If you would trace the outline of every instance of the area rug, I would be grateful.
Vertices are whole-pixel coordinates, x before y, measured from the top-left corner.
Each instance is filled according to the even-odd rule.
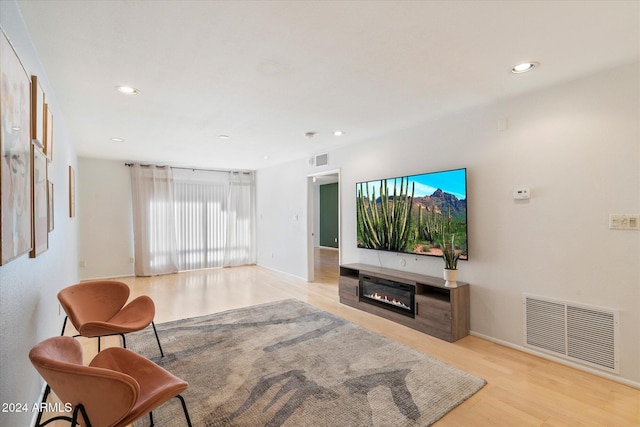
[[[375,426],[388,427],[429,426],[481,389],[485,381],[393,341],[298,300],[291,299],[156,325],[166,357],[161,358],[152,329],[128,335],[129,348],[144,355],[190,384],[183,394],[195,427],[237,426],[242,427],[273,426]],[[153,412],[154,421],[157,426],[186,426],[179,400],[173,399]],[[135,427],[149,426],[148,416],[136,422]]]

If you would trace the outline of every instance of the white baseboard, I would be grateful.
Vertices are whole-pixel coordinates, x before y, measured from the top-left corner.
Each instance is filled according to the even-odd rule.
[[[42,401],[47,384],[43,380],[43,384],[37,400],[38,405]],[[33,411],[31,421],[29,425],[34,427],[38,416],[38,411]]]
[[[130,277],[134,277],[136,275],[134,274],[125,274],[123,275],[117,275],[100,277],[84,278],[80,280],[82,282],[96,280],[106,280],[122,278]]]
[[[470,331],[470,335],[510,348],[543,358],[561,364],[599,376],[640,390],[640,382],[638,382],[623,378],[582,365],[538,351],[533,350],[523,346],[518,345],[491,337],[474,331]]]
[[[288,272],[283,271],[261,264],[255,264],[256,266],[281,274],[298,279],[307,282],[309,281],[307,279]]]

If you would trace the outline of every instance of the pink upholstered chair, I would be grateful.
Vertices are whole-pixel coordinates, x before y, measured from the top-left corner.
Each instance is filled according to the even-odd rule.
[[[155,307],[153,301],[147,296],[141,296],[126,304],[130,294],[130,289],[125,283],[113,280],[98,280],[84,282],[65,288],[58,293],[58,298],[66,314],[61,334],[64,335],[67,319],[69,319],[78,332],[79,336],[98,338],[98,352],[100,352],[100,336],[120,335],[125,349],[126,345],[125,333],[141,330],[151,324],[162,356],[164,355],[153,320],[155,315]]]
[[[49,393],[52,389],[62,402],[72,404],[72,417],[60,416],[54,419],[70,421],[72,427],[79,425],[91,427],[121,427],[130,424],[149,412],[152,427],[153,423],[152,411],[175,396],[180,400],[188,427],[192,426],[185,402],[180,394],[189,387],[187,383],[149,360],[129,350],[121,348],[109,348],[97,354],[87,367],[82,364],[82,348],[80,342],[70,337],[62,336],[47,339],[33,347],[29,354],[31,362],[48,384],[43,401],[47,399]],[[40,426],[49,423],[40,424],[41,413],[35,425]]]

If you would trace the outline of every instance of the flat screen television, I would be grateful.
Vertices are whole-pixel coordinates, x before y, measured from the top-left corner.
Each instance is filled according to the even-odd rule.
[[[468,259],[467,204],[466,168],[361,182],[356,184],[357,210],[357,247],[363,248],[430,256],[442,256],[441,244],[445,238],[449,243],[453,237],[456,250],[460,252],[460,259]]]

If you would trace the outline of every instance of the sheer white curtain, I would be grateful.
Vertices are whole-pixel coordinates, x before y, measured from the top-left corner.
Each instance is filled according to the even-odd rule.
[[[178,266],[180,270],[185,270],[255,264],[256,260],[255,249],[255,185],[253,172],[230,172],[174,169],[175,196],[176,204],[176,222],[178,246]]]
[[[224,251],[226,228],[226,219],[224,215],[224,207],[228,189],[228,173],[224,172],[178,169],[174,170],[176,198],[176,210],[178,249],[178,264],[180,270],[189,270],[207,268],[222,267]]]
[[[170,167],[142,166],[137,164],[131,166],[135,260],[135,275],[140,276],[150,276],[178,272],[174,188],[172,172]]]
[[[229,186],[226,210],[227,214],[227,220],[226,241],[224,253],[224,266],[234,266],[248,264],[255,264],[256,260],[255,242],[255,185],[253,172],[229,172]]]

